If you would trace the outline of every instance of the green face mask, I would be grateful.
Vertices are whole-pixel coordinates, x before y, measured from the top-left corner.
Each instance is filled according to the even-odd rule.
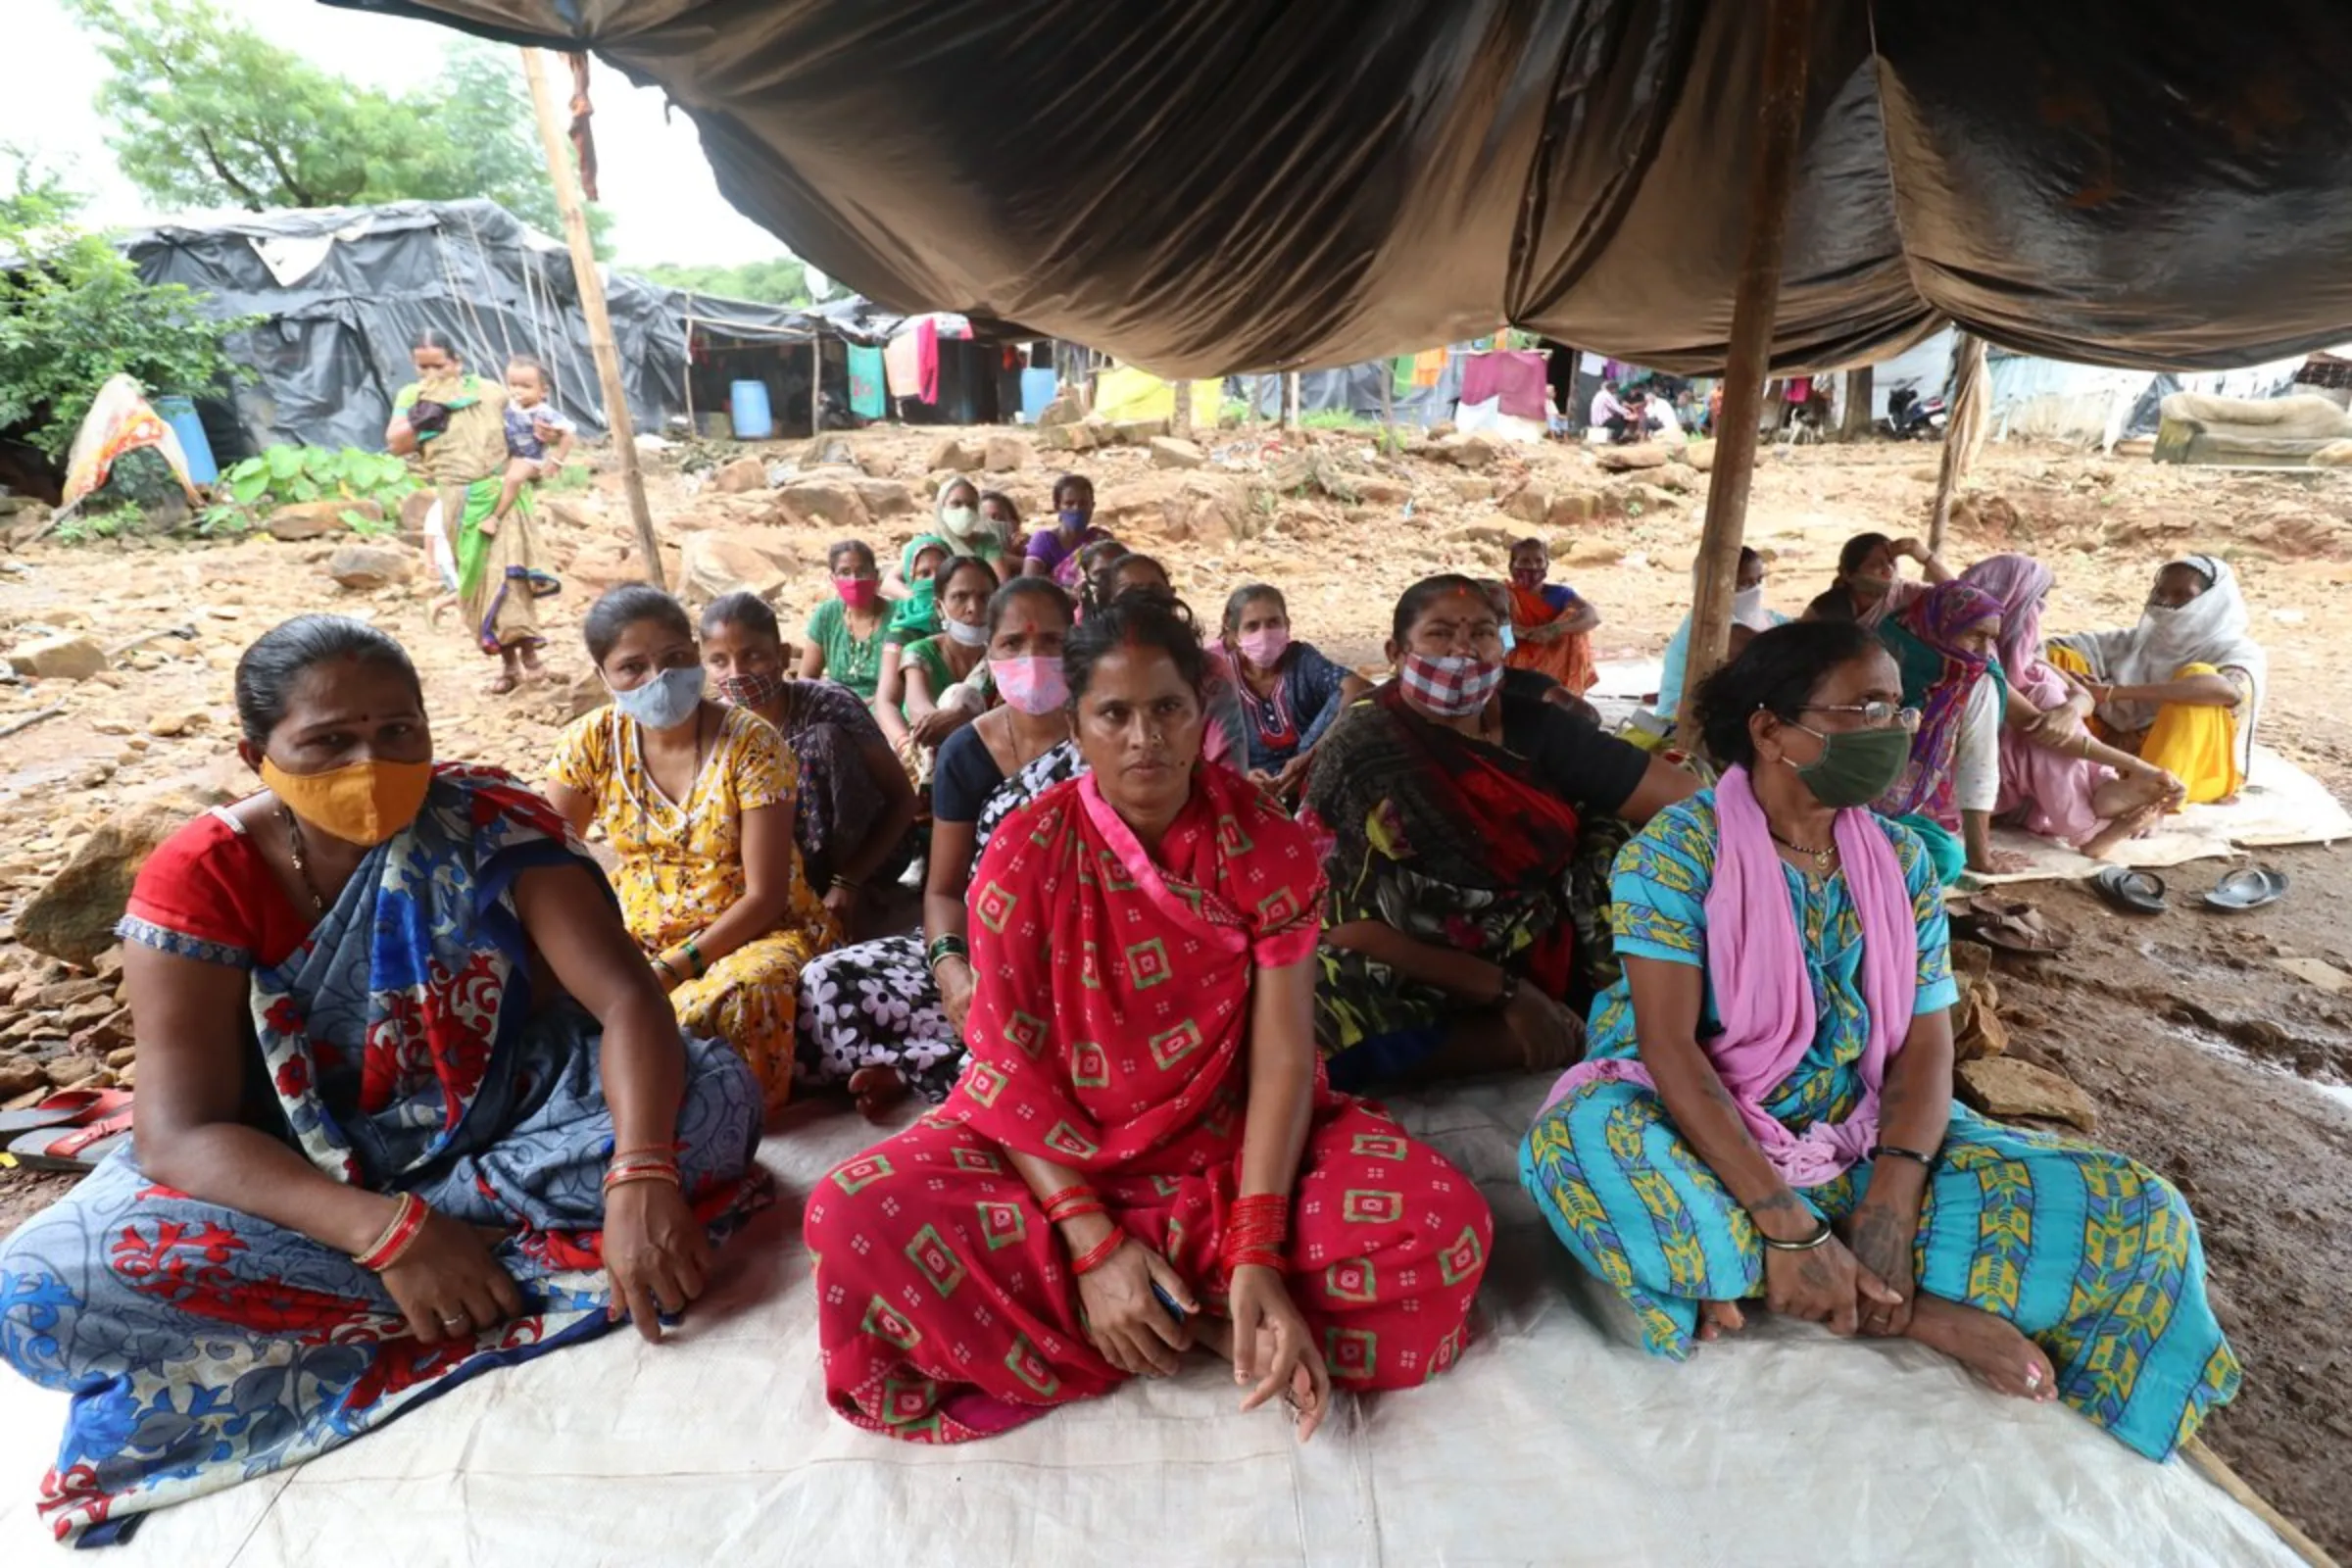
[[[1802,725],[1793,725],[1825,743],[1820,758],[1809,763],[1789,764],[1821,805],[1838,809],[1866,806],[1886,794],[1900,777],[1910,757],[1912,734],[1899,726],[1823,733]]]

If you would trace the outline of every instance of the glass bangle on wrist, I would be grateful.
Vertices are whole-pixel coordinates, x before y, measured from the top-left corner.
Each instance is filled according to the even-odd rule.
[[[1876,1145],[1869,1152],[1868,1158],[1875,1162],[1883,1157],[1893,1157],[1914,1161],[1925,1169],[1933,1169],[1936,1156],[1923,1152],[1899,1146]]]
[[[1800,1251],[1818,1249],[1832,1239],[1833,1229],[1830,1220],[1818,1217],[1815,1230],[1806,1238],[1796,1241],[1779,1241],[1757,1227],[1758,1239],[1766,1249],[1783,1251]]]

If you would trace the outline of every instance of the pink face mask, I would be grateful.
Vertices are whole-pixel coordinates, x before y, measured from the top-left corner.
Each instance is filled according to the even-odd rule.
[[[1291,643],[1291,634],[1286,626],[1271,626],[1242,634],[1237,641],[1238,649],[1251,664],[1260,668],[1271,668],[1282,657]]]
[[[837,594],[845,606],[857,610],[871,609],[878,601],[879,585],[877,579],[837,577],[833,581]]]
[[[1059,658],[1021,657],[990,660],[991,676],[997,690],[1007,705],[1029,716],[1043,716],[1067,707],[1068,689]]]

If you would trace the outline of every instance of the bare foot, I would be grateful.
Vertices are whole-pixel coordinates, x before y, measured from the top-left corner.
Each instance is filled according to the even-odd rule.
[[[1744,1316],[1738,1302],[1729,1300],[1700,1300],[1696,1338],[1702,1342],[1710,1342],[1744,1329]]]
[[[2045,1354],[2012,1325],[1984,1311],[1922,1293],[1915,1298],[1908,1336],[1957,1360],[1998,1393],[2042,1403],[2058,1398],[2054,1373]]]
[[[1304,1444],[1320,1425],[1326,1412],[1311,1409],[1315,1394],[1312,1374],[1302,1365],[1296,1369],[1291,1388],[1284,1394],[1284,1401],[1290,1412],[1299,1443]],[[1201,1312],[1188,1320],[1196,1345],[1207,1348],[1229,1363],[1235,1361],[1233,1326],[1229,1320]],[[1260,1352],[1270,1357],[1274,1352],[1269,1332]],[[1242,1381],[1237,1368],[1237,1383]]]
[[[2096,834],[2082,845],[2080,853],[2090,858],[2105,858],[2120,845],[2150,830],[2164,815],[2162,803],[2151,803],[2125,811],[2113,819]]]
[[[485,685],[483,689],[486,695],[495,696],[503,696],[513,694],[517,688],[520,679],[515,671],[510,669],[502,671]]]
[[[847,1084],[861,1114],[870,1120],[879,1120],[909,1093],[907,1085],[896,1069],[888,1066],[869,1066],[856,1070]]]

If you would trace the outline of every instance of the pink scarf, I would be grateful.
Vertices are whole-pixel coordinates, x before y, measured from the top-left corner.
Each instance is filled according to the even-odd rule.
[[[1913,906],[1894,849],[1870,811],[1853,808],[1837,812],[1834,835],[1862,930],[1861,988],[1871,1023],[1860,1064],[1863,1098],[1843,1123],[1819,1122],[1794,1135],[1762,1108],[1814,1045],[1818,1019],[1786,874],[1743,766],[1725,772],[1715,791],[1719,845],[1712,883],[1704,900],[1706,973],[1723,1033],[1700,1044],[1759,1147],[1792,1188],[1811,1188],[1832,1180],[1862,1157],[1877,1141],[1879,1094],[1887,1064],[1903,1047],[1916,1000],[1917,931]],[[1585,1083],[1603,1079],[1656,1087],[1638,1058],[1613,1058],[1580,1063],[1555,1085],[1545,1109]]]

